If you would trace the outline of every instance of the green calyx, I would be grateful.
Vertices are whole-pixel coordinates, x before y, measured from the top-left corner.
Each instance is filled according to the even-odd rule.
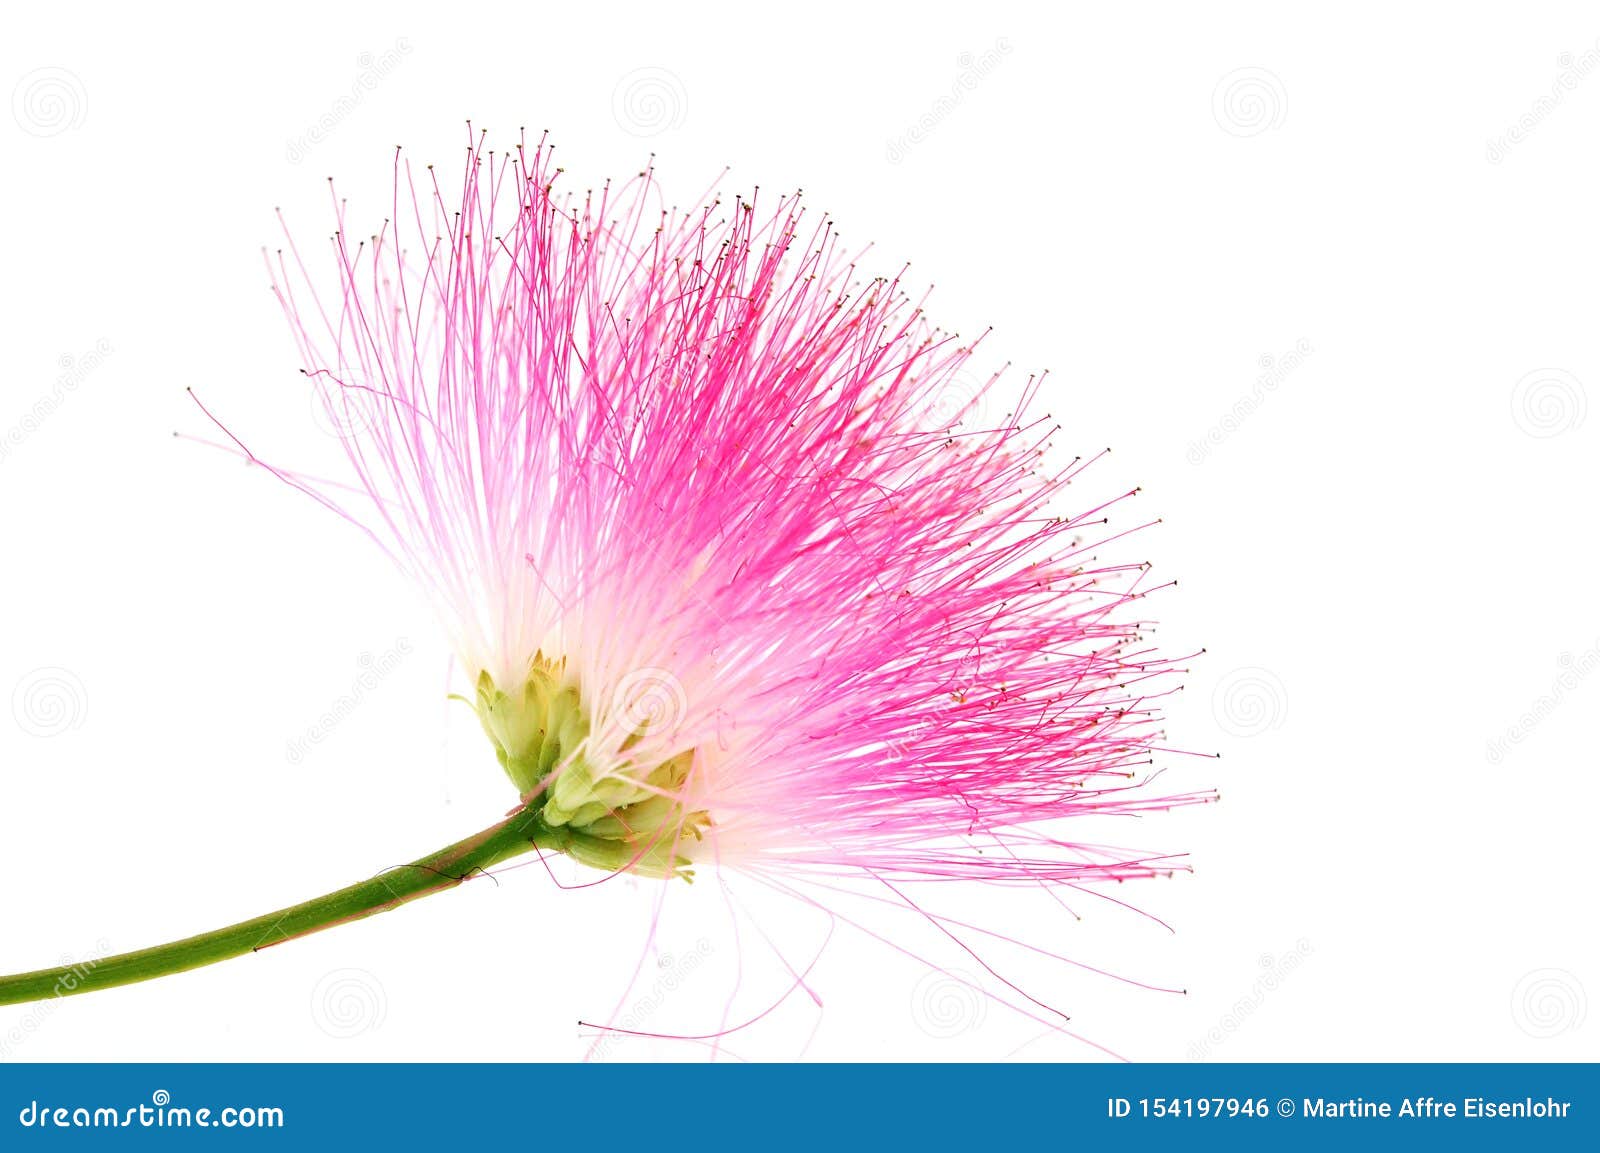
[[[536,656],[521,692],[510,695],[497,687],[488,671],[479,672],[474,703],[483,729],[495,747],[497,759],[521,795],[531,794],[556,766],[564,752],[576,749],[588,734],[588,724],[581,707],[577,685],[564,677],[564,662],[548,662]]]
[[[686,842],[698,841],[711,820],[705,811],[689,811],[683,800],[694,760],[694,749],[686,749],[659,763],[626,759],[645,734],[644,729],[627,735],[620,747],[621,762],[613,765],[595,765],[591,758],[590,723],[576,679],[567,675],[564,661],[552,661],[537,654],[522,687],[506,693],[485,670],[479,674],[473,704],[500,763],[538,821],[531,839],[542,848],[564,852],[590,867],[664,878],[690,875],[690,859],[682,853]]]

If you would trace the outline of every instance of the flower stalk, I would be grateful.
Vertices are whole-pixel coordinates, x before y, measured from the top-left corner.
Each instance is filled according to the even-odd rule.
[[[18,1004],[126,985],[190,970],[272,947],[307,935],[396,908],[423,897],[454,888],[494,866],[537,849],[569,850],[570,831],[549,828],[536,808],[524,808],[483,831],[415,861],[324,896],[218,930],[155,947],[96,960],[93,966],[71,965],[0,977],[0,1005]]]

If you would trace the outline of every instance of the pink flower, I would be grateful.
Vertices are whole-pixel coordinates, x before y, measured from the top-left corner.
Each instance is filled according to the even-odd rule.
[[[651,170],[624,185],[568,198],[546,143],[496,154],[480,138],[470,150],[458,199],[397,155],[395,204],[375,237],[359,242],[339,212],[336,289],[326,293],[295,248],[268,263],[309,373],[344,436],[357,491],[278,473],[364,526],[427,591],[453,636],[479,717],[518,793],[541,814],[544,843],[600,868],[666,876],[697,862],[895,877],[1071,883],[1169,873],[1173,860],[1072,842],[1071,816],[1140,813],[1209,798],[1154,790],[1161,699],[1178,689],[1178,669],[1147,641],[1148,565],[1109,557],[1125,535],[1106,528],[1108,505],[1070,511],[1062,504],[1085,459],[1052,470],[1045,447],[1057,424],[1035,404],[1041,381],[1029,380],[1015,414],[1000,415],[996,382],[968,374],[974,344],[933,327],[898,278],[866,278],[827,221],[808,218],[795,195],[667,208]]]

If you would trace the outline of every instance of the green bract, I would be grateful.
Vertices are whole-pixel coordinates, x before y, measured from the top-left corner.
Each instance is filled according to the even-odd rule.
[[[566,674],[564,661],[551,661],[539,654],[531,662],[525,684],[507,693],[485,670],[479,674],[473,704],[500,763],[530,809],[538,815],[539,831],[532,839],[542,847],[565,852],[585,864],[610,871],[628,870],[652,877],[688,876],[689,858],[681,852],[686,837],[697,841],[710,821],[707,811],[690,811],[683,802],[695,752],[686,748],[660,763],[626,758],[645,734],[644,727],[626,735],[618,750],[622,760],[612,764],[594,763],[589,714],[575,679]]]

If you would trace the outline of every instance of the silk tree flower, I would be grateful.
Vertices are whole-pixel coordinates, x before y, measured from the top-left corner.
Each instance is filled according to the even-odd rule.
[[[396,153],[394,202],[375,232],[356,233],[341,201],[327,262],[293,245],[267,257],[272,281],[325,414],[343,430],[352,483],[320,482],[269,464],[275,475],[361,526],[427,593],[459,654],[464,692],[519,800],[506,822],[382,879],[187,943],[187,967],[268,943],[423,896],[524,851],[558,851],[605,872],[688,879],[698,867],[1055,886],[1169,874],[1175,860],[1072,841],[1072,817],[1138,814],[1211,798],[1157,791],[1161,700],[1178,689],[1181,669],[1148,641],[1149,565],[1110,557],[1127,535],[1108,528],[1109,502],[1070,512],[1067,489],[1092,460],[1049,465],[1054,418],[1038,410],[1039,378],[1025,384],[1014,413],[986,420],[999,388],[968,369],[977,343],[934,327],[901,275],[870,278],[827,219],[813,220],[793,194],[670,207],[649,168],[628,182],[570,196],[546,142],[496,153],[475,138],[457,191]],[[112,961],[97,966],[103,984],[155,974]]]

